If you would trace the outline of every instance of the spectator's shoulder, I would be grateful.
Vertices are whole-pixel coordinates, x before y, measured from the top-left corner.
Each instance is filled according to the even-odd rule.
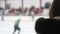
[[[37,21],[44,21],[46,19],[43,17],[39,18],[38,17]]]
[[[42,18],[38,18],[36,21],[36,24],[39,24],[44,23],[45,19],[46,18],[40,17]]]
[[[45,18],[43,17],[41,17],[37,19],[35,25],[35,29],[37,33],[41,31],[41,30],[40,27],[41,29],[40,25],[41,27],[44,23]]]

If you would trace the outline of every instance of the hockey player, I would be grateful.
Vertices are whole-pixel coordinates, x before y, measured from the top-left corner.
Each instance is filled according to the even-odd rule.
[[[33,11],[31,12],[32,16],[31,14],[32,17],[32,21],[34,21],[34,12]]]
[[[20,33],[19,22],[20,24],[20,19],[19,19],[17,20],[16,21],[14,26],[14,30],[13,34],[17,31],[15,30],[18,30],[18,34]]]

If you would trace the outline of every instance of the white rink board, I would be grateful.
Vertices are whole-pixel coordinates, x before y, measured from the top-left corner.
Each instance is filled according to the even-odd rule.
[[[4,21],[7,21],[12,22],[18,19],[21,19],[21,22],[31,22],[32,20],[32,16],[4,16]],[[34,21],[41,17],[48,18],[48,16],[34,16]],[[1,18],[2,18],[0,15],[0,20],[1,22]]]

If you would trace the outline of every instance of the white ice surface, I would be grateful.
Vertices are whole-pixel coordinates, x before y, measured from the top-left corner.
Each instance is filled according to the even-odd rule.
[[[14,30],[14,28],[15,20],[19,18],[21,19],[21,21],[19,25],[19,26],[21,29],[20,34],[36,34],[35,29],[35,23],[38,18],[40,18],[38,16],[36,17],[35,15],[34,20],[33,22],[30,15],[29,17],[25,16],[26,17],[18,16],[20,17],[16,16],[12,17],[14,16],[5,16],[4,18],[4,22],[3,20],[2,22],[0,18],[0,34],[12,34]],[[18,34],[18,32],[17,30],[15,34]],[[1,19],[1,15],[0,17]]]

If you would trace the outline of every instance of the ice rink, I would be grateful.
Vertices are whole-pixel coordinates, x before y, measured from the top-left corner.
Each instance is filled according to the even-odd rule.
[[[48,15],[49,15],[49,9],[45,9],[43,10],[44,11],[42,16],[36,16],[34,17],[34,21],[32,21],[32,17],[31,16],[4,16],[4,20],[3,21],[1,19],[2,16],[0,16],[0,34],[12,34],[14,30],[14,25],[15,25],[15,22],[17,19],[20,19],[21,21],[20,20],[19,27],[22,29],[20,30],[20,34],[36,34],[36,32],[35,32],[35,23],[37,19],[41,17],[48,18]],[[32,6],[32,4],[37,7],[38,9],[40,5],[39,3],[41,2],[39,0],[33,0],[33,3],[32,0],[31,0],[27,2],[27,1],[24,1],[24,9],[26,7],[30,8],[30,6]],[[21,0],[20,0],[16,3],[16,1],[10,1],[6,3],[10,3],[11,4],[11,9],[13,7],[14,8],[15,7],[15,8],[19,8],[20,7]],[[48,1],[51,2],[52,0],[48,0],[46,1],[46,0],[42,0],[43,1],[43,5],[42,6],[44,6],[45,3],[48,2]],[[4,1],[2,1],[1,5],[0,5],[1,7],[4,7],[5,4]],[[18,31],[17,30],[15,34],[18,34]],[[29,4],[27,5],[27,4]],[[17,5],[18,4],[18,5]],[[29,5],[29,6],[28,5]],[[7,12],[6,12],[7,13]]]
[[[21,19],[19,26],[21,28],[20,33],[21,34],[36,34],[35,29],[35,23],[38,18],[42,16],[36,16],[35,15],[34,20],[33,22],[31,16],[13,16],[15,17],[11,16],[4,16],[4,21],[1,20],[1,15],[0,17],[0,34],[12,34],[14,30],[14,26],[15,22],[17,19]],[[17,30],[15,34],[18,34],[18,32]],[[46,18],[47,18],[47,17],[46,16]]]
[[[38,18],[43,17],[47,18],[48,16],[48,12],[50,12],[46,9],[45,9],[42,16],[34,16],[34,21],[32,21],[32,16],[4,16],[4,21],[1,20],[2,15],[1,17],[0,15],[0,34],[12,34],[14,30],[14,25],[16,20],[19,19],[21,20],[19,25],[20,29],[21,27],[20,34],[36,34],[35,29],[35,23]],[[18,34],[18,32],[17,30],[15,34]]]

